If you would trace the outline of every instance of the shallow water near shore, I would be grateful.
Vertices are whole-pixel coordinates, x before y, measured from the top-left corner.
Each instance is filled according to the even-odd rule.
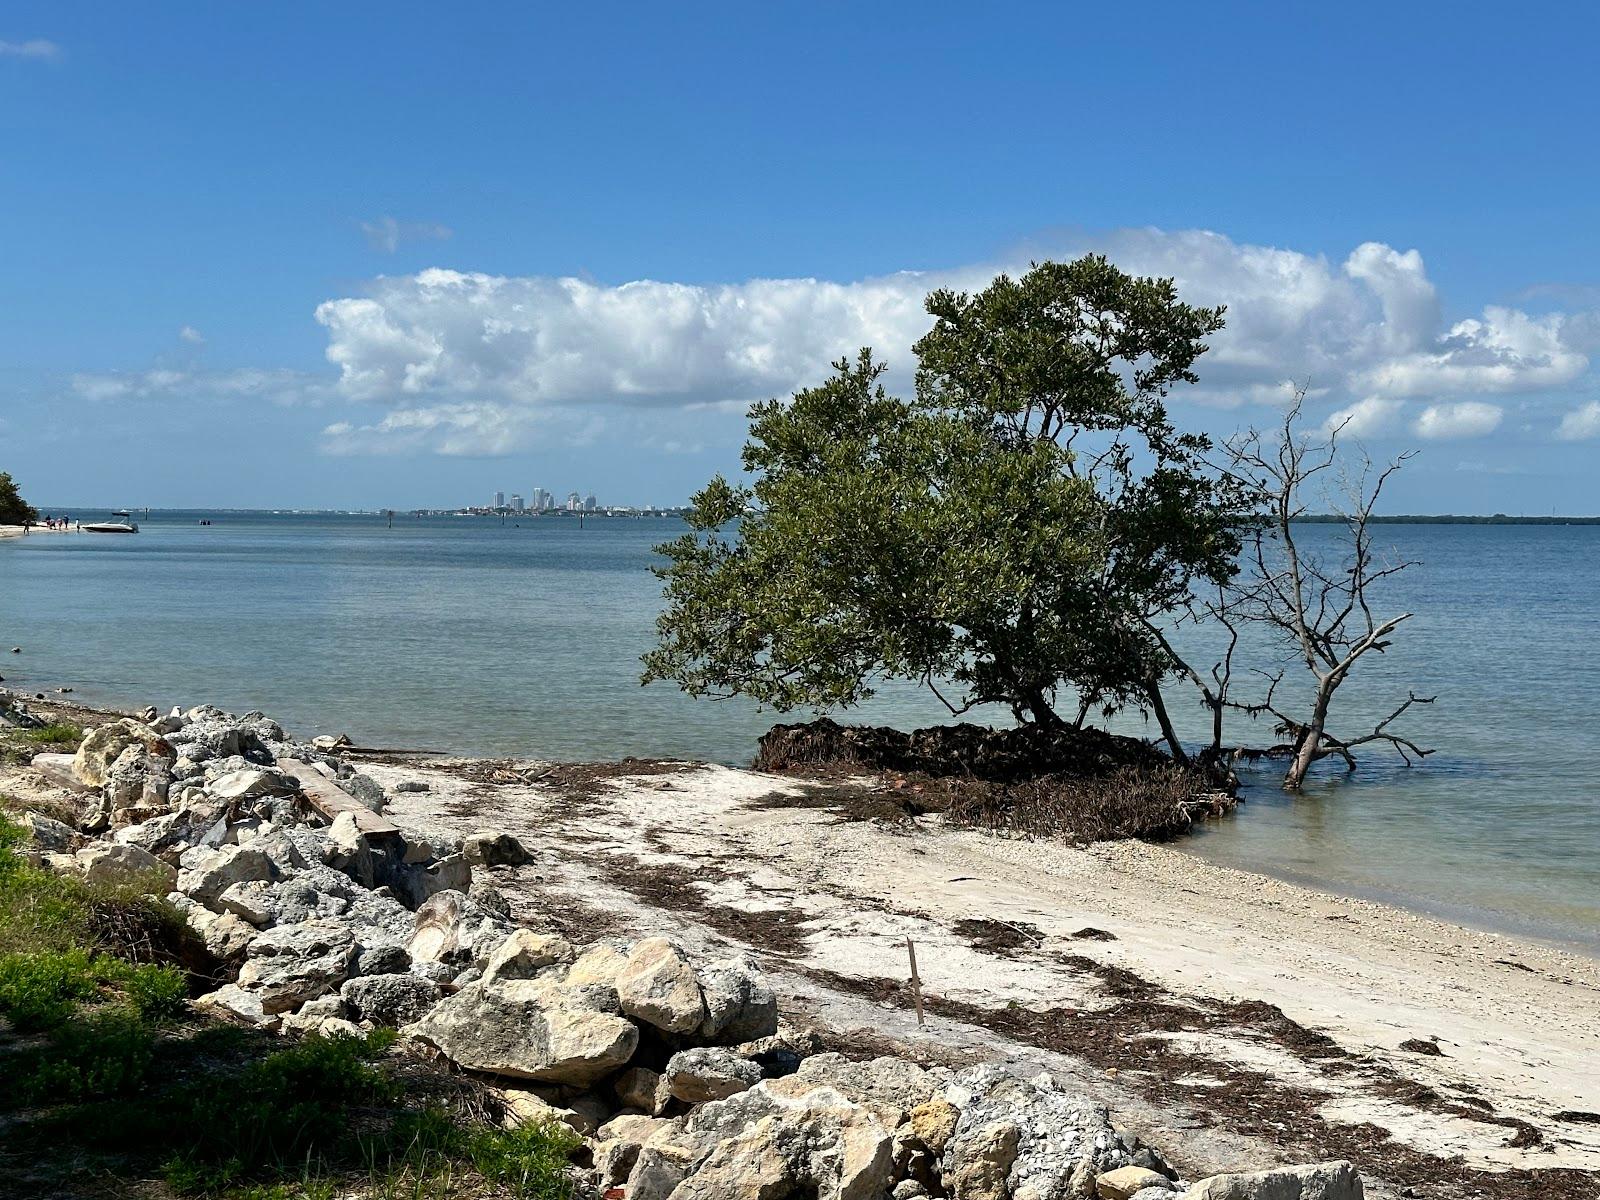
[[[260,708],[302,732],[346,732],[364,744],[561,759],[675,756],[745,764],[775,718],[744,703],[692,701],[664,684],[640,689],[638,657],[649,646],[660,597],[650,547],[683,531],[679,521],[617,518],[425,519],[318,514],[151,513],[137,536],[39,535],[0,542],[0,639],[24,653],[0,656],[6,686],[28,693],[72,686],[74,699],[120,705],[214,702],[238,710]],[[1406,726],[1437,753],[1415,768],[1374,747],[1353,777],[1329,769],[1299,798],[1277,790],[1271,765],[1249,772],[1244,808],[1183,845],[1215,862],[1389,900],[1470,922],[1600,950],[1600,728],[1593,699],[1600,677],[1592,656],[1600,615],[1600,527],[1412,526],[1383,526],[1379,540],[1424,564],[1397,578],[1383,608],[1418,613],[1390,653],[1340,695],[1351,718],[1382,711],[1409,688],[1440,698]],[[942,719],[942,709],[926,692],[894,685],[848,719],[913,727]],[[1204,715],[1174,687],[1173,705],[1184,733],[1201,736]],[[1329,543],[1334,528],[1307,527],[1308,544]],[[1149,735],[1142,721],[1125,717],[1118,730]],[[1189,639],[1197,661],[1208,663],[1203,642]]]

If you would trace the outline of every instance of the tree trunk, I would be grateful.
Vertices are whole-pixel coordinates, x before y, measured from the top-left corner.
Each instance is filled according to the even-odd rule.
[[[1312,764],[1322,756],[1319,752],[1334,685],[1330,678],[1319,683],[1311,717],[1284,781],[1284,787],[1288,790],[1299,790]]]
[[[1044,729],[1056,729],[1064,727],[1066,723],[1049,704],[1042,690],[1035,689],[1024,692],[1019,698],[1020,707],[1027,712],[1033,723]]]
[[[1189,765],[1189,760],[1173,727],[1162,697],[1158,680],[1151,680],[1147,685],[1147,692],[1153,712],[1175,763],[1185,766]]]

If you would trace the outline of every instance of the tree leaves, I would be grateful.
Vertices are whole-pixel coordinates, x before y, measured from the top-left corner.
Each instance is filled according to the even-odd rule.
[[[916,395],[909,401],[888,395],[870,348],[834,364],[834,375],[816,387],[754,405],[742,464],[752,482],[739,488],[718,477],[695,498],[686,536],[659,548],[668,606],[658,621],[659,646],[645,657],[644,681],[670,678],[694,695],[745,695],[778,709],[847,707],[868,698],[882,677],[953,684],[952,709],[1005,702],[1023,719],[1052,723],[1057,694],[1068,688],[1086,705],[1115,706],[1143,697],[1171,664],[1144,621],[1181,603],[1198,577],[1218,583],[1232,574],[1240,500],[1203,459],[1209,443],[1173,430],[1162,401],[1172,384],[1190,381],[1206,335],[1221,327],[1221,311],[1181,305],[1169,281],[1128,277],[1101,257],[1045,264],[1016,280],[1002,276],[976,297],[936,291],[927,301],[935,326],[917,345]]]

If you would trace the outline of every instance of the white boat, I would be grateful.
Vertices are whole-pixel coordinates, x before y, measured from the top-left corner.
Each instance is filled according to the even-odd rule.
[[[139,532],[138,526],[131,518],[132,514],[127,511],[117,511],[112,513],[113,518],[121,518],[117,520],[81,524],[80,528],[83,532],[100,533],[115,533],[130,534]]]

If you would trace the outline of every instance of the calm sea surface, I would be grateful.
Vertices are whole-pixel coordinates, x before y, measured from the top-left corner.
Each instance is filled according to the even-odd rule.
[[[650,643],[660,590],[650,571],[652,545],[683,530],[671,520],[575,519],[401,518],[274,514],[218,514],[204,527],[193,513],[155,513],[137,536],[47,535],[0,541],[0,641],[24,653],[0,656],[5,685],[27,693],[71,685],[77,699],[143,706],[210,701],[235,710],[264,709],[298,732],[345,732],[366,744],[572,759],[660,755],[744,763],[775,718],[743,703],[693,702],[666,685],[638,686],[638,656]],[[1345,730],[1411,688],[1439,698],[1406,726],[1437,753],[1415,769],[1372,747],[1354,777],[1330,769],[1301,797],[1281,794],[1269,770],[1250,776],[1242,810],[1185,843],[1190,851],[1216,861],[1408,904],[1475,923],[1600,947],[1600,527],[1416,526],[1384,526],[1381,539],[1424,564],[1396,579],[1383,610],[1417,612],[1392,651],[1347,688]],[[912,727],[941,719],[932,697],[896,686],[850,718]],[[1201,736],[1204,715],[1174,687],[1173,703],[1186,731]],[[1330,544],[1332,527],[1307,527],[1307,543]],[[1279,652],[1263,646],[1251,661],[1269,665]],[[1205,662],[1206,641],[1192,636],[1186,644]],[[1119,729],[1148,732],[1130,718]]]

